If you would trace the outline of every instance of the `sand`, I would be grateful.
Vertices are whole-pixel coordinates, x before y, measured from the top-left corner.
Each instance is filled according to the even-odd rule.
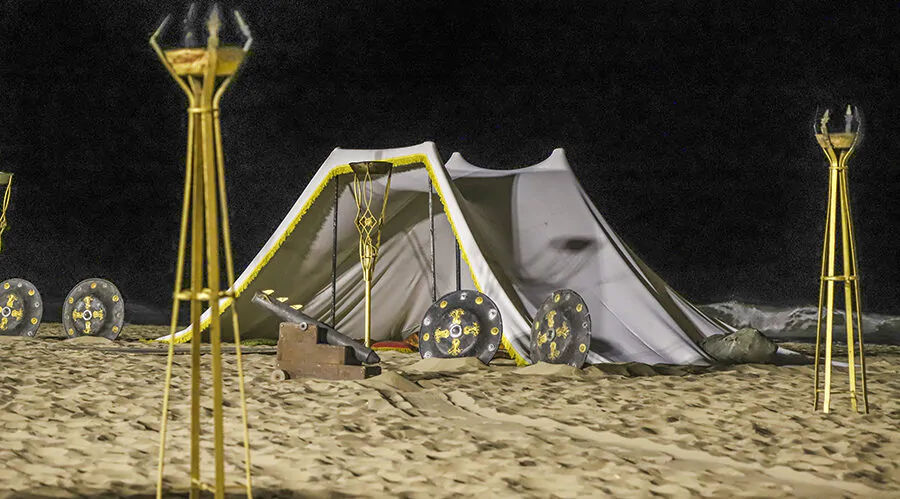
[[[811,411],[812,366],[749,365],[720,369],[624,364],[579,369],[545,365],[522,368],[505,359],[483,367],[467,361],[424,362],[415,354],[382,352],[384,374],[364,381],[269,380],[275,364],[274,349],[260,347],[245,356],[255,497],[667,497],[900,497],[900,348],[869,349],[868,367],[871,415],[851,414],[846,396],[836,395],[831,415]],[[59,325],[43,325],[37,339],[0,337],[0,497],[138,497],[155,492],[159,420],[165,369],[165,349],[136,341],[164,334],[166,328],[127,326],[116,343],[93,340],[63,341]],[[169,489],[184,490],[188,480],[189,356],[177,354],[165,474]],[[234,356],[226,356],[226,453],[229,484],[242,481],[242,450]],[[204,399],[204,478],[212,480],[210,401]],[[835,384],[839,390],[847,377],[839,371]]]
[[[490,367],[478,359],[473,357],[464,357],[462,358],[435,358],[421,359],[410,365],[399,367],[402,371],[410,372],[429,373],[462,373],[488,370]],[[414,355],[410,358],[418,358],[418,355]]]
[[[566,364],[554,364],[543,362],[539,362],[532,365],[525,366],[515,370],[514,373],[522,375],[551,376],[574,377],[576,378],[584,376],[585,370],[580,369]]]

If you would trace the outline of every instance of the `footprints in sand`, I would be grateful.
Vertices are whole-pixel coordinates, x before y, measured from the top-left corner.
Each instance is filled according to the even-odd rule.
[[[900,404],[900,367],[881,356],[869,366],[872,414],[861,417],[843,409],[827,416],[810,411],[811,367],[744,366],[720,370],[676,366],[610,365],[567,372],[541,365],[525,370],[508,363],[461,365],[451,371],[420,363],[418,356],[385,352],[382,375],[362,382],[312,381],[271,382],[267,379],[275,360],[270,354],[245,356],[255,489],[259,491],[285,489],[375,496],[446,497],[455,495],[495,497],[647,497],[729,497],[741,494],[762,497],[830,497],[842,494],[891,497],[900,494],[900,472],[897,464]],[[49,487],[108,492],[153,492],[165,356],[129,355],[62,348],[51,341],[0,341],[0,364],[14,368],[0,372],[0,484],[22,490]],[[176,357],[166,468],[166,481],[179,488],[187,484],[189,429],[188,357]],[[226,378],[227,471],[230,483],[243,480],[240,415],[235,379]],[[208,476],[212,470],[211,425],[204,434],[203,468]],[[226,374],[233,373],[234,361],[228,360]]]

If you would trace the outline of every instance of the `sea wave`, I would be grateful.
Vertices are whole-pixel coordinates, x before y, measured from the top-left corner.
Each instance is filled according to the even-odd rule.
[[[737,328],[751,327],[774,339],[783,340],[814,341],[816,336],[817,324],[816,306],[788,307],[744,303],[737,300],[698,306],[703,312]],[[900,316],[863,313],[862,324],[864,342],[870,343],[900,345]],[[836,310],[833,326],[835,342],[846,342],[846,331],[845,312]],[[825,323],[823,316],[822,329],[824,335]],[[855,335],[856,321],[853,326]]]

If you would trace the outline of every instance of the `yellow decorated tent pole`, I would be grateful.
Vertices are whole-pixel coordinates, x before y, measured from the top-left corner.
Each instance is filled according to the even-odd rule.
[[[390,186],[393,163],[384,161],[361,162],[349,163],[354,175],[352,187],[354,199],[357,205],[356,226],[359,232],[359,251],[365,287],[365,311],[364,340],[366,348],[371,346],[371,291],[375,265],[380,245],[381,234]],[[386,175],[380,210],[374,203],[376,191],[376,184],[373,176]]]
[[[835,305],[835,284],[842,282],[844,290],[843,295],[847,341],[849,389],[851,406],[854,411],[868,413],[868,406],[858,268],[850,204],[847,169],[848,161],[855,151],[862,135],[862,126],[859,110],[847,105],[843,132],[835,133],[829,132],[830,113],[827,109],[815,128],[815,138],[827,157],[829,165],[829,182],[825,232],[823,246],[817,325],[814,382],[814,410],[818,410],[821,392],[823,412],[830,412],[832,388],[832,351]],[[841,273],[837,272],[838,233],[840,233]],[[823,314],[824,318],[825,347],[824,363],[821,359]],[[824,371],[824,384],[820,385],[820,363]],[[858,373],[855,351],[859,352]],[[862,401],[861,408],[858,399],[860,394]]]
[[[234,12],[237,23],[246,40],[243,46],[220,45],[219,35],[221,20],[216,6],[206,21],[208,36],[205,48],[196,43],[193,31],[185,34],[185,47],[162,50],[156,41],[168,22],[168,17],[150,39],[150,43],[165,68],[184,92],[188,100],[188,133],[184,191],[166,374],[160,430],[160,443],[157,482],[157,499],[162,497],[169,398],[173,366],[174,344],[180,302],[189,300],[191,316],[191,390],[190,499],[199,498],[202,491],[211,491],[216,499],[225,497],[224,406],[221,340],[220,300],[232,301],[238,296],[228,289],[233,289],[234,277],[225,184],[219,105],[222,96],[245,58],[252,41],[249,30],[238,12]],[[211,314],[209,329],[212,358],[214,481],[211,485],[202,480],[200,466],[201,315],[204,301],[208,304]],[[231,303],[243,429],[245,479],[243,488],[248,498],[252,498],[248,422],[237,310]],[[188,224],[191,228],[190,287],[184,290],[182,281],[184,270]],[[226,287],[223,291],[220,284],[220,243],[225,257]],[[193,16],[193,5],[188,15],[189,19]],[[222,217],[220,238],[219,212]],[[204,262],[206,279],[204,287]]]

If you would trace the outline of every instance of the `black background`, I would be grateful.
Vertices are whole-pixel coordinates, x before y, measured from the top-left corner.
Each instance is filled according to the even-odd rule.
[[[900,107],[897,99],[900,8],[895,4],[856,3],[852,8],[739,5],[733,2],[463,2],[377,0],[364,2],[244,2],[223,5],[240,8],[255,37],[252,55],[222,103],[225,150],[237,273],[252,259],[332,149],[399,147],[433,139],[445,160],[455,151],[482,168],[511,168],[539,162],[562,146],[582,184],[623,239],[674,287],[700,304],[731,299],[782,306],[816,303],[827,184],[826,160],[811,135],[817,106],[830,106],[842,125],[843,106],[853,102],[865,112],[866,138],[851,164],[850,181],[866,312],[900,313],[898,216]],[[120,286],[135,321],[165,321],[171,298],[180,214],[186,127],[186,99],[157,60],[146,40],[167,13],[173,13],[172,33],[178,34],[186,3],[142,1],[47,2],[7,1],[0,14],[0,169],[17,174],[0,263],[3,278],[22,277],[36,283],[48,303],[59,301],[81,278],[106,277]],[[46,310],[45,320],[58,317],[58,310]]]

